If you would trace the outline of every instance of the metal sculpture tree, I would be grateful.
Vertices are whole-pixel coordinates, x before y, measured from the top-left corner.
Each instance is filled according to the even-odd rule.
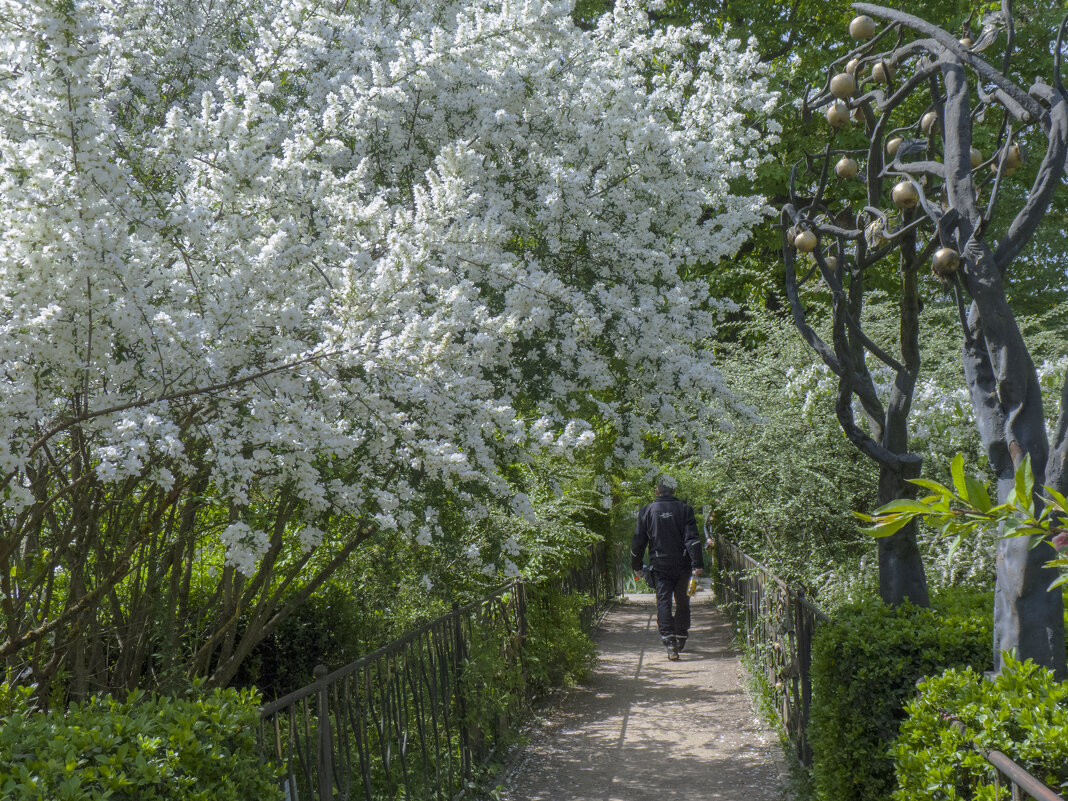
[[[795,167],[790,184],[790,201],[783,209],[786,288],[797,328],[839,380],[836,414],[848,438],[881,465],[879,504],[908,495],[907,479],[919,474],[920,458],[908,452],[907,418],[920,365],[919,328],[921,271],[928,262],[957,304],[962,332],[963,367],[981,439],[995,475],[1000,501],[1012,490],[1015,470],[1029,454],[1037,483],[1068,491],[1068,378],[1052,443],[1047,436],[1037,373],[1006,294],[1004,275],[1038,228],[1064,175],[1068,140],[1068,96],[1060,78],[1064,22],[1058,32],[1051,85],[1039,79],[1026,91],[1008,78],[1014,31],[1010,0],[1003,0],[1001,12],[988,17],[978,39],[959,38],[913,15],[865,3],[853,4],[860,13],[849,28],[859,45],[831,65],[825,85],[805,105],[824,114],[833,132],[827,150]],[[1057,574],[1044,564],[1054,556],[1049,544],[1016,537],[999,540],[994,625],[995,668],[1006,648],[1065,674],[1063,607],[1060,593],[1046,590]],[[871,340],[861,324],[866,278],[896,256],[900,275],[900,358]],[[879,542],[882,597],[888,603],[927,597],[914,532],[907,527]],[[1016,214],[994,216],[1008,179],[1022,165],[1021,138],[1045,144],[1045,152]],[[799,287],[817,273],[832,291],[831,343],[822,339],[808,322]],[[894,371],[893,388],[884,407],[865,362],[869,355]],[[863,179],[865,199],[856,203],[829,197],[832,174],[839,180]],[[862,124],[868,147],[853,150],[833,146],[846,128]],[[979,55],[1003,30],[1007,40],[1000,70]],[[854,397],[868,422],[867,430],[854,418]],[[986,154],[972,145],[975,139],[989,146]],[[886,22],[878,33],[872,16]]]

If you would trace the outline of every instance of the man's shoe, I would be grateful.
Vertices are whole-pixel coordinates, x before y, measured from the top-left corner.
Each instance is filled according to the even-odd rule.
[[[683,637],[676,636],[675,639],[676,650],[680,653],[684,651],[686,645],[687,637],[683,636]]]
[[[676,645],[676,637],[673,637],[665,639],[665,643],[667,651],[667,656],[670,661],[677,661],[679,658],[679,651]]]

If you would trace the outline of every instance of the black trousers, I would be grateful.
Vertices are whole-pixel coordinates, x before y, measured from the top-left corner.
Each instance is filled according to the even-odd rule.
[[[657,615],[658,629],[662,640],[667,643],[671,637],[686,639],[691,622],[690,598],[688,594],[688,587],[691,570],[687,568],[670,569],[654,568],[653,575],[657,601]]]

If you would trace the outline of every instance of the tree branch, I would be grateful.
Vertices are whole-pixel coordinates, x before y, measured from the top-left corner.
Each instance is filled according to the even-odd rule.
[[[1062,493],[1068,493],[1068,374],[1066,374],[1062,387],[1059,412],[1057,421],[1052,433],[1051,446],[1046,468],[1046,483],[1054,489]]]
[[[853,7],[862,12],[904,25],[933,40],[959,60],[965,63],[984,79],[992,83],[1003,92],[1006,108],[1018,118],[1025,122],[1044,119],[1044,111],[1038,103],[980,57],[965,50],[955,38],[936,26],[908,13],[863,2],[853,3]]]
[[[1062,96],[1051,106],[1049,138],[1048,147],[1024,206],[1016,216],[994,254],[994,261],[1000,272],[1016,257],[1029,240],[1045,216],[1054,192],[1061,184],[1068,153],[1068,105]]]

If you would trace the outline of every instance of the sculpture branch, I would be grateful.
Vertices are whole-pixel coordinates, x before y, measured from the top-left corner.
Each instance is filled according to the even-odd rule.
[[[904,25],[933,40],[952,53],[961,61],[968,64],[978,75],[992,83],[1005,93],[1007,101],[1012,103],[1015,110],[1009,109],[1016,117],[1024,122],[1042,119],[1044,112],[1040,105],[1014,84],[980,57],[965,50],[956,39],[938,27],[908,13],[858,1],[852,6],[860,11]]]
[[[1016,216],[994,254],[994,262],[1002,272],[1016,257],[1032,236],[1048,210],[1054,190],[1060,186],[1068,152],[1068,102],[1063,98],[1059,98],[1050,109],[1051,128],[1049,134],[1048,147],[1024,206]]]

